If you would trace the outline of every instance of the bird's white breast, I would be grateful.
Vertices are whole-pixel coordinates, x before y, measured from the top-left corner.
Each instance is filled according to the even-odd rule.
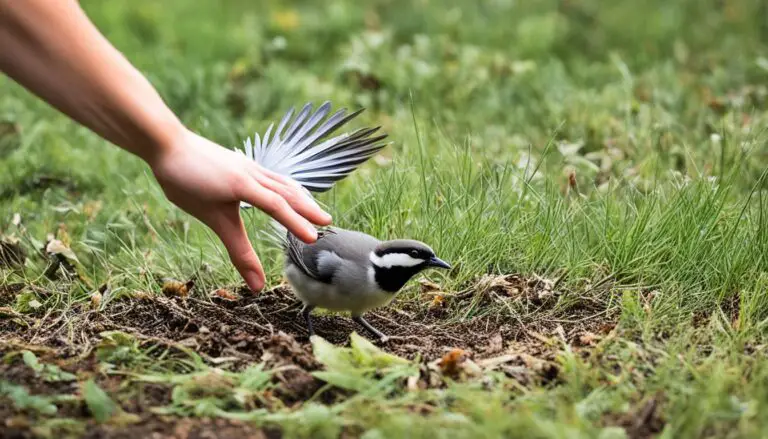
[[[306,304],[337,312],[347,311],[355,315],[359,315],[371,309],[386,305],[394,298],[394,294],[383,291],[376,285],[374,269],[369,266],[362,267],[353,265],[345,260],[338,269],[339,271],[331,284],[320,282],[306,275],[295,264],[287,264],[285,272],[288,281],[297,297]]]

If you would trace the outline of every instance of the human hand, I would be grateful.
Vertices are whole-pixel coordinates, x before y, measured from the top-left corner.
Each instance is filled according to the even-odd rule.
[[[264,211],[286,227],[293,234],[304,242],[311,243],[317,239],[317,232],[312,223],[323,226],[331,223],[331,216],[322,210],[300,185],[291,179],[261,167],[258,163],[247,160],[244,156],[210,141],[186,129],[182,129],[180,133],[169,140],[169,145],[157,149],[157,154],[147,161],[168,199],[177,206],[202,221],[217,234],[225,246],[232,262],[251,289],[259,292],[266,282],[263,268],[249,241],[240,214],[240,202],[244,201]]]
[[[317,239],[317,233],[310,221],[318,225],[329,225],[331,219],[296,182],[265,169],[235,152],[224,148],[187,130],[144,76],[100,34],[76,1],[53,2],[45,0],[0,1],[0,70],[62,112],[107,140],[147,161],[169,200],[210,227],[222,240],[232,261],[251,289],[263,289],[265,279],[263,269],[248,239],[239,212],[240,201],[245,201],[272,216],[302,241],[310,243]]]

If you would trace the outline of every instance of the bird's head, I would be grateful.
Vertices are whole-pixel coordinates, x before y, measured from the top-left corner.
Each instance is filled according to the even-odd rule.
[[[402,239],[382,242],[370,253],[370,261],[375,274],[375,280],[384,291],[396,292],[414,275],[427,268],[437,268],[450,269],[451,265],[436,256],[432,248],[420,241]]]

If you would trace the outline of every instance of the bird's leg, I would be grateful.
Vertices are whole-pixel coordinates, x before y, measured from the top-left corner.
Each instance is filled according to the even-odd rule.
[[[382,342],[386,342],[388,340],[388,336],[379,331],[375,328],[369,323],[361,316],[352,316],[353,321],[357,322],[379,338]]]
[[[305,304],[301,311],[302,316],[303,316],[307,326],[308,332],[310,338],[314,333],[310,315],[313,310],[316,306],[307,305]]]

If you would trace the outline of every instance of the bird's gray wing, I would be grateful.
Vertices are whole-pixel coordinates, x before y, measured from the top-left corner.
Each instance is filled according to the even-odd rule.
[[[325,119],[330,112],[331,106],[330,102],[326,102],[313,113],[311,104],[307,103],[291,122],[294,112],[293,107],[286,113],[272,134],[274,124],[270,125],[262,139],[257,132],[252,141],[249,137],[244,143],[244,150],[238,150],[248,158],[273,171],[292,178],[310,192],[326,192],[339,180],[344,178],[386,145],[379,142],[388,136],[384,134],[374,135],[381,127],[369,128],[362,128],[356,131],[328,138],[337,129],[359,115],[364,110],[360,109],[348,115],[344,108]],[[247,208],[252,207],[243,201],[240,207]]]
[[[287,233],[285,251],[291,262],[296,265],[306,274],[316,280],[327,283],[331,281],[333,276],[345,260],[363,263],[367,262],[371,252],[380,241],[364,233],[335,228],[327,228],[319,232],[318,239],[314,244],[306,244],[291,234]]]
[[[308,245],[297,238],[292,233],[287,233],[284,248],[289,260],[308,276],[320,282],[329,283],[336,269],[326,263],[323,268],[320,263],[320,256],[325,251],[314,245]],[[329,232],[327,231],[319,231],[317,243],[323,240]]]

